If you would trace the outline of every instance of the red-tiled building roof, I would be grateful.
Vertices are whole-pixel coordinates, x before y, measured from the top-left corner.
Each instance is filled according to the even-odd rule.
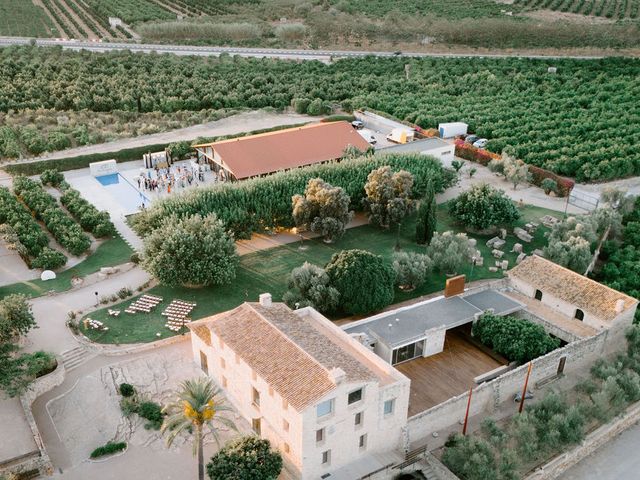
[[[225,167],[238,179],[242,179],[288,169],[311,165],[341,158],[349,145],[365,152],[369,147],[368,142],[346,121],[313,124],[283,130],[194,146],[202,152],[208,146],[220,157]]]

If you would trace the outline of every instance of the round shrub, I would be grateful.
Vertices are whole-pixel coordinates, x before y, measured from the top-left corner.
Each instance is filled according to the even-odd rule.
[[[503,191],[498,190],[487,184],[477,184],[461,194],[449,204],[449,210],[452,217],[461,224],[475,230],[483,230],[504,225],[510,225],[520,217],[518,210],[511,200],[505,195]]]
[[[54,270],[66,265],[67,257],[59,251],[52,249],[48,247],[43,247],[43,248],[39,255],[30,263],[33,268],[37,268],[45,270]]]
[[[272,450],[268,440],[251,436],[238,439],[229,443],[212,457],[206,468],[209,478],[213,480],[254,479],[269,480],[278,478],[283,466],[282,458],[279,452]]]
[[[344,251],[334,254],[326,268],[332,286],[337,289],[340,294],[340,306],[347,313],[359,315],[378,310],[390,304],[394,296],[394,289],[395,273],[391,267],[382,257],[367,251],[357,249]]]
[[[126,383],[121,383],[119,387],[120,394],[124,397],[130,397],[134,395],[135,391],[134,387],[130,384]]]

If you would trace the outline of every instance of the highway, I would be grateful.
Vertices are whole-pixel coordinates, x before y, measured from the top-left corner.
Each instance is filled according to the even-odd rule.
[[[132,43],[120,42],[106,42],[79,40],[49,39],[35,39],[24,37],[0,37],[0,47],[15,45],[27,45],[34,41],[39,46],[60,46],[64,49],[103,52],[122,50],[144,53],[166,53],[178,55],[217,56],[224,53],[248,57],[265,58],[263,57],[302,60],[317,60],[328,62],[334,59],[370,56],[383,57],[391,57],[397,54],[393,52],[379,51],[331,50],[256,48],[235,47],[201,46]],[[402,52],[401,55],[407,57],[435,57],[468,58],[474,57],[487,58],[517,58],[550,59],[567,58],[588,60],[603,58],[603,56],[561,56],[539,55],[499,54],[463,53],[459,54],[446,53]]]

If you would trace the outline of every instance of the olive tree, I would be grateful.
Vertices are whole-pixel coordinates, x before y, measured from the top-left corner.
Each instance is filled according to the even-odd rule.
[[[235,279],[238,258],[233,237],[225,231],[223,224],[213,213],[204,217],[196,215],[182,219],[175,216],[168,217],[159,228],[145,238],[142,266],[163,284],[170,286],[190,285],[195,286],[224,285]]]
[[[517,159],[512,155],[504,151],[502,155],[503,172],[505,179],[513,185],[513,189],[516,190],[517,186],[522,183],[527,181],[529,177],[529,166],[522,161]]]
[[[19,294],[9,294],[0,301],[0,343],[8,343],[25,334],[37,325],[26,296]]]
[[[451,275],[457,273],[465,263],[470,261],[473,251],[469,244],[469,240],[466,234],[462,233],[455,233],[451,231],[441,233],[436,232],[426,252],[432,260],[434,267],[447,274]]]
[[[330,285],[330,280],[328,275],[322,267],[306,262],[302,266],[292,270],[288,282],[288,289],[283,296],[283,300],[290,308],[300,308],[310,306],[319,311],[326,312],[335,310],[338,306],[340,294],[335,288]]]
[[[342,188],[333,186],[319,178],[309,179],[304,195],[296,195],[292,197],[293,209],[293,216],[296,226],[308,228],[313,232],[322,235],[328,244],[343,235],[347,225],[353,216],[353,212],[349,210],[350,198]]]
[[[363,202],[371,224],[385,228],[389,228],[393,226],[399,226],[403,219],[413,211],[414,203],[411,198],[414,181],[413,175],[403,169],[394,173],[390,166],[383,166],[370,172],[365,185],[366,196]]]
[[[411,291],[423,284],[432,267],[432,260],[426,255],[413,252],[401,252],[394,252],[392,265],[396,278],[396,285],[405,291]]]
[[[465,226],[477,230],[483,230],[504,225],[510,225],[520,217],[520,214],[513,202],[503,192],[485,183],[473,185],[469,190],[462,193],[449,204],[449,212],[456,221]]]
[[[352,314],[365,314],[382,308],[390,304],[393,299],[394,293],[393,289],[395,276],[392,268],[382,257],[367,251],[357,249],[344,251],[334,254],[326,267],[326,271],[329,276],[332,286],[337,289],[340,294],[340,306],[346,312]]]
[[[565,240],[550,240],[548,244],[544,249],[545,257],[557,264],[582,274],[586,271],[592,259],[592,255],[590,243],[584,237],[572,236]]]

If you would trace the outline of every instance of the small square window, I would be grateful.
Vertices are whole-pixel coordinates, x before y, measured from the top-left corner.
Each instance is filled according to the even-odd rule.
[[[333,407],[334,401],[335,400],[331,399],[323,402],[317,405],[317,416],[318,418],[326,416],[332,413],[333,411]]]
[[[283,430],[286,432],[290,431],[289,430],[289,425],[288,421],[283,419]]]
[[[325,436],[325,430],[323,427],[322,429],[318,429],[316,432],[316,442],[319,443],[323,441]]]
[[[327,465],[330,464],[331,456],[331,451],[329,450],[322,452],[322,463],[323,465]]]
[[[260,405],[260,393],[254,388],[252,388],[252,402],[254,405],[259,407]]]
[[[220,364],[222,369],[225,369],[226,367],[226,363],[225,359],[221,357],[220,360]]]
[[[350,405],[359,401],[362,400],[363,394],[363,389],[361,388],[359,389],[354,391],[348,394],[348,404]]]
[[[384,402],[384,415],[389,415],[393,413],[394,409],[395,399],[391,399]]]
[[[362,423],[363,417],[363,413],[361,412],[359,412],[355,414],[354,419],[354,425],[357,426],[361,425]]]
[[[282,408],[283,410],[287,410],[288,408],[288,401],[286,399],[282,399]]]
[[[255,381],[257,381],[257,374],[256,372],[252,370],[252,379]]]
[[[268,390],[269,396],[273,397],[274,393],[274,391],[272,387],[270,385]]]
[[[227,388],[227,378],[224,376],[222,376],[222,386],[223,388]]]
[[[286,443],[283,444],[283,449],[284,453],[288,453],[287,454],[290,452],[290,448],[288,444]]]
[[[367,435],[366,434],[359,436],[359,448],[362,450],[366,449],[367,437]]]

